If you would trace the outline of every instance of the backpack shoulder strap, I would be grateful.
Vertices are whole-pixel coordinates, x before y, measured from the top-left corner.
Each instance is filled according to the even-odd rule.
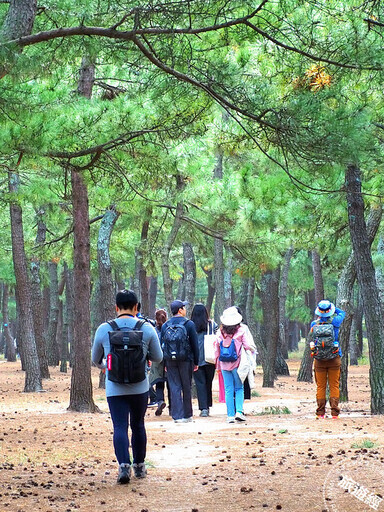
[[[111,326],[113,331],[116,331],[121,330],[117,324],[114,320],[111,320],[106,322]]]
[[[146,320],[144,319],[142,319],[138,321],[135,325],[133,329],[134,330],[140,330],[142,327],[146,322]]]

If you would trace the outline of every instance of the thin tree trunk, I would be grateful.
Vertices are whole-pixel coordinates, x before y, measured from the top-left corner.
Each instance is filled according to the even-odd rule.
[[[48,268],[50,281],[49,312],[49,321],[48,328],[46,331],[46,344],[48,356],[48,362],[49,366],[58,366],[60,361],[57,343],[57,332],[59,308],[59,301],[58,268],[56,261],[50,261],[48,264]]]
[[[297,381],[302,382],[312,382],[313,380],[312,372],[313,360],[310,349],[309,344],[308,336],[309,330],[309,324],[305,326],[305,338],[306,336],[304,352],[298,374]],[[315,290],[311,290],[305,294],[305,301],[311,312],[315,310],[316,303],[315,296]]]
[[[361,172],[357,165],[348,165],[346,172],[346,178],[345,183],[347,194],[348,215],[350,232],[358,280],[360,287],[368,339],[370,363],[371,409],[371,414],[384,414],[384,409],[384,324],[378,289],[375,277],[375,271],[371,255],[369,238],[364,218],[364,203],[361,191]]]
[[[34,392],[42,390],[42,384],[38,356],[35,342],[33,321],[31,289],[24,243],[22,210],[16,199],[19,188],[19,175],[15,172],[9,172],[9,191],[11,195],[10,209],[11,225],[12,251],[13,260],[16,283],[16,291],[19,321],[19,326],[22,326],[23,331],[22,344],[23,360],[25,371],[25,392]]]
[[[46,379],[50,378],[48,362],[46,342],[44,336],[43,298],[40,275],[40,259],[38,255],[30,262],[31,276],[32,304],[35,341],[39,360],[40,370],[42,379]],[[37,232],[35,241],[37,245],[43,243],[46,238],[46,226],[42,218],[45,212],[43,206],[37,213]]]
[[[312,263],[313,276],[314,280],[315,299],[316,305],[325,298],[321,263],[320,256],[316,250],[311,251]]]
[[[173,294],[173,285],[172,280],[170,276],[169,265],[169,255],[176,238],[178,232],[181,225],[181,218],[183,211],[183,203],[179,202],[177,205],[174,220],[173,225],[167,239],[164,244],[163,248],[161,252],[162,266],[162,271],[164,291],[164,297],[168,308],[170,304],[174,299]]]
[[[341,326],[339,335],[341,347],[343,355],[341,363],[340,392],[340,401],[344,402],[348,401],[348,369],[349,347],[350,334],[354,311],[353,296],[353,291],[357,273],[355,262],[354,252],[353,249],[343,269],[339,279],[337,291],[337,299],[336,303],[340,308],[346,312],[346,316]],[[375,237],[381,222],[382,214],[382,205],[371,208],[368,218],[366,228],[369,246],[370,247]]]
[[[183,243],[184,278],[185,284],[185,298],[189,303],[187,306],[187,317],[190,317],[194,305],[195,299],[196,275],[196,264],[194,252],[192,244],[188,243]]]
[[[202,268],[206,276],[207,286],[208,290],[208,294],[206,302],[206,306],[208,313],[209,316],[211,316],[212,307],[213,301],[215,294],[215,288],[213,285],[213,273],[212,269],[207,269],[203,267]]]
[[[13,337],[10,330],[9,321],[9,311],[8,307],[9,297],[9,287],[7,284],[3,284],[2,305],[3,332],[5,340],[6,348],[6,356],[8,362],[16,362],[16,351]]]
[[[69,410],[80,412],[100,412],[93,400],[91,374],[91,359],[90,355],[91,345],[90,298],[91,294],[90,277],[90,237],[89,214],[87,185],[82,175],[71,166],[72,203],[74,234],[74,309],[76,313],[76,320],[74,324],[74,358],[71,385]],[[79,94],[87,98],[91,98],[95,70],[94,65],[84,58],[81,66],[78,90]]]
[[[141,240],[140,245],[136,252],[136,263],[138,267],[139,289],[139,294],[141,305],[141,311],[144,316],[149,316],[149,296],[148,281],[146,269],[144,265],[144,258],[146,250],[149,228],[150,218],[152,214],[152,208],[147,208],[142,227],[141,234]]]
[[[279,287],[279,268],[272,271],[266,271],[263,275],[260,284],[260,291],[261,307],[263,314],[262,335],[263,343],[266,348],[265,359],[263,369],[263,387],[273,387],[275,378],[275,369],[277,350],[277,346],[279,335],[279,303],[278,299]]]
[[[156,306],[157,292],[158,284],[157,277],[151,276],[149,279],[149,317],[153,319],[155,318]]]
[[[64,263],[65,287],[66,298],[65,305],[65,322],[64,322],[67,326],[67,345],[69,352],[68,358],[71,367],[73,367],[74,353],[74,290],[73,275],[73,271],[68,269],[67,263]]]
[[[293,254],[293,249],[292,247],[287,250],[284,258],[284,262],[283,269],[280,282],[279,299],[279,341],[278,345],[280,348],[281,354],[283,358],[287,359],[288,357],[287,335],[286,330],[287,323],[286,318],[286,304],[288,284],[288,277],[291,259]],[[285,375],[289,375],[288,365],[286,363],[286,369],[287,373],[282,373]],[[280,372],[278,375],[282,375]]]
[[[96,322],[98,325],[111,319],[115,316],[115,289],[112,274],[112,267],[110,257],[110,242],[114,226],[120,214],[116,210],[113,204],[105,213],[101,222],[98,234],[97,249],[98,272],[99,278],[98,295],[96,299],[98,303],[97,311],[100,313]]]

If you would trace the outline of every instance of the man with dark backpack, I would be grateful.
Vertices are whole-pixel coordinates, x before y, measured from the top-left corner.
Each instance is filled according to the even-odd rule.
[[[116,294],[116,308],[117,316],[115,320],[101,324],[96,331],[92,351],[92,361],[100,368],[106,368],[106,396],[114,428],[113,437],[114,450],[119,465],[118,484],[129,484],[132,468],[137,479],[146,477],[145,459],[147,441],[144,420],[147,407],[149,384],[147,374],[147,360],[159,363],[162,359],[162,353],[159,340],[156,331],[151,324],[137,317],[138,307],[137,295],[132,290],[122,290]],[[133,462],[132,466],[129,451],[128,424],[132,432],[132,448]]]
[[[184,301],[176,300],[171,303],[170,308],[173,316],[166,322],[162,325],[160,337],[161,345],[164,355],[164,360],[166,369],[169,388],[171,395],[171,413],[172,417],[176,423],[184,423],[192,421],[193,412],[192,409],[192,373],[198,369],[199,352],[198,343],[198,337],[194,323],[186,318],[186,311],[185,307],[188,303]]]
[[[339,381],[342,355],[338,336],[340,327],[346,313],[327,300],[323,300],[319,302],[315,312],[318,318],[311,323],[310,340],[311,355],[315,360],[314,367],[315,379],[317,386],[317,391],[316,395],[317,403],[317,408],[316,412],[317,418],[325,418],[326,393],[327,381],[328,381],[330,393],[330,402],[332,418],[337,419],[340,413],[339,404]]]

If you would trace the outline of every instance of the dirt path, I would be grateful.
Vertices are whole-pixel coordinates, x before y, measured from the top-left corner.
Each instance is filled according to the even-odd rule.
[[[70,511],[95,512],[209,512],[279,510],[291,512],[321,511],[384,510],[384,485],[382,476],[384,465],[383,417],[369,415],[368,367],[350,368],[350,403],[342,405],[342,417],[337,421],[330,419],[321,421],[314,419],[315,385],[296,382],[298,362],[290,362],[291,377],[279,378],[274,389],[261,388],[261,372],[256,377],[256,390],[262,395],[245,402],[246,424],[226,424],[225,405],[216,400],[210,418],[200,418],[195,404],[195,421],[188,424],[174,424],[166,413],[158,419],[149,408],[146,421],[148,438],[147,463],[149,467],[147,479],[140,481],[133,478],[128,486],[116,486],[117,467],[112,447],[111,424],[103,390],[97,390],[98,372],[94,370],[95,401],[104,414],[75,414],[65,411],[69,401],[70,374],[61,374],[56,370],[51,371],[52,378],[44,383],[45,393],[27,394],[21,392],[24,376],[18,363],[0,362],[0,512]],[[268,407],[287,407],[292,414],[272,415],[259,415]]]

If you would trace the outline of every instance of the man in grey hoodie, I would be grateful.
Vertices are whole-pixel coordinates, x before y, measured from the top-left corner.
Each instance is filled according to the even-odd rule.
[[[149,384],[147,374],[141,382],[125,383],[114,382],[108,378],[109,370],[103,360],[111,353],[109,334],[113,329],[109,322],[105,322],[99,326],[95,334],[92,352],[92,361],[97,367],[106,369],[106,396],[113,424],[113,441],[115,453],[119,466],[118,483],[124,484],[129,483],[132,467],[136,478],[144,478],[146,474],[145,461],[147,440],[144,419],[148,401]],[[117,315],[114,321],[118,329],[124,331],[132,331],[139,320],[137,316],[138,308],[138,300],[136,294],[130,290],[122,290],[116,294],[116,309]],[[142,333],[142,347],[144,357],[154,362],[160,362],[163,356],[156,330],[147,321],[139,326]],[[132,433],[131,440],[133,460],[132,466],[129,451],[128,425],[130,425]]]

